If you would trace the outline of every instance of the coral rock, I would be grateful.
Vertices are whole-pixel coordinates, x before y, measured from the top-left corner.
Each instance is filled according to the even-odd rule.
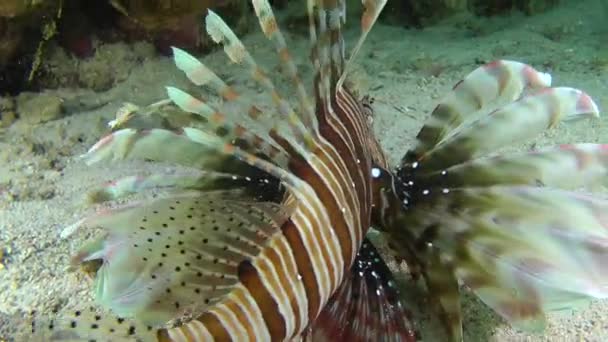
[[[38,124],[54,120],[60,118],[63,112],[62,107],[62,99],[56,96],[48,94],[37,94],[25,92],[17,96],[17,107],[20,118],[26,122],[32,124]]]

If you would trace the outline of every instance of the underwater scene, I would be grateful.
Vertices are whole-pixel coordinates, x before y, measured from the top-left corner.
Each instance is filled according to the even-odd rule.
[[[608,341],[608,122],[604,110],[608,105],[608,0],[0,0],[0,342],[50,341]]]

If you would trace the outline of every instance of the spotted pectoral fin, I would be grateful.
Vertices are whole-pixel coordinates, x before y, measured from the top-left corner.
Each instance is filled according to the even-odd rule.
[[[317,318],[312,324],[307,333],[306,338],[311,341],[368,341],[372,340],[393,341],[415,341],[416,339],[409,314],[402,303],[391,272],[369,240],[364,240],[349,274]]]
[[[159,327],[154,327],[129,319],[120,318],[110,313],[101,311],[91,306],[84,305],[80,308],[72,309],[68,312],[60,312],[57,317],[44,317],[34,313],[28,317],[31,322],[29,331],[18,332],[16,341],[46,342],[79,342],[86,341],[109,342],[155,341]]]
[[[96,273],[96,299],[106,308],[123,317],[133,317],[148,324],[156,325],[178,317],[185,312],[201,310],[224,297],[238,281],[237,268],[242,261],[254,258],[277,231],[280,225],[289,215],[281,205],[264,202],[247,202],[213,193],[200,193],[192,192],[160,199],[142,206],[127,207],[100,214],[87,220],[83,224],[103,227],[108,231],[102,243],[93,243],[75,255],[74,263],[102,260],[101,266]]]

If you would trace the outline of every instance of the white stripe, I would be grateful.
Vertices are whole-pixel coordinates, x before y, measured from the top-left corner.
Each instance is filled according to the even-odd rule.
[[[179,326],[181,327],[171,328],[173,329],[168,329],[168,333],[171,340],[175,342],[188,342],[188,339],[184,332],[181,330],[185,328],[185,326]]]
[[[254,337],[250,340],[259,341],[271,341],[270,331],[269,333],[268,327],[265,322],[261,311],[257,303],[253,298],[249,291],[240,283],[233,293],[236,293],[237,289],[241,291],[246,302],[241,305],[240,301],[234,300],[244,312],[249,324],[252,328],[254,332]]]
[[[260,279],[263,285],[277,304],[279,311],[285,322],[285,330],[289,333],[294,330],[294,313],[290,306],[289,299],[276,269],[270,260],[265,255],[260,258],[258,258],[252,263],[260,275]],[[270,279],[271,276],[277,286],[272,286]],[[272,241],[267,248],[274,248]],[[263,272],[262,269],[268,269],[270,272]],[[263,263],[266,267],[258,267]]]
[[[281,262],[282,269],[286,271],[286,276],[289,282],[287,285],[293,292],[296,300],[294,309],[298,310],[298,314],[300,318],[300,324],[299,331],[294,331],[292,337],[300,333],[307,327],[308,311],[308,300],[305,287],[301,277],[299,274],[293,250],[283,234],[280,239],[277,239],[277,243],[282,245],[280,249],[278,250],[284,253],[279,253]]]
[[[322,258],[322,254],[320,244],[315,234],[311,230],[310,222],[307,217],[300,212],[296,212],[291,220],[299,227],[298,232],[301,236],[302,241],[312,265],[313,270],[317,280],[317,286],[321,303],[325,303],[328,299],[328,292],[331,288],[327,274],[327,266],[324,259]],[[318,311],[314,314],[317,315]]]
[[[195,319],[189,322],[185,325],[185,329],[186,328],[190,331],[191,335],[195,337],[195,341],[213,341],[214,339],[210,332],[208,330],[206,326],[201,322]]]
[[[350,260],[340,260],[341,263],[350,262],[355,258],[357,250],[357,246],[361,240],[362,233],[358,231],[361,226],[358,203],[364,200],[357,197],[357,193],[352,186],[353,182],[352,175],[348,172],[339,172],[338,176],[341,177],[344,183],[338,183],[338,187],[326,184],[338,206],[342,203],[348,203],[353,202],[354,208],[349,205],[344,205],[346,212],[342,213],[346,223],[352,246]],[[329,153],[324,152],[327,157],[326,159],[333,163],[338,170],[342,169],[336,164],[339,163],[346,169],[343,159],[336,160],[330,157]],[[330,179],[338,182],[334,177],[334,173],[328,171],[325,173],[321,173],[323,180]],[[339,155],[338,151],[330,144],[326,141],[325,146],[333,151],[335,155]],[[342,254],[340,244],[340,257]],[[347,198],[352,199],[347,202]],[[318,173],[323,172],[319,169]],[[343,195],[338,197],[338,194]]]
[[[239,320],[235,313],[231,310],[227,308],[225,304],[215,305],[215,307],[208,312],[214,315],[222,324],[230,336],[233,341],[244,341],[247,337],[247,333],[246,329]]]

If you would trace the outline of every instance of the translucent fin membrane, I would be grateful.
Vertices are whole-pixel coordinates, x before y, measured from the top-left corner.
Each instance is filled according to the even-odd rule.
[[[458,83],[454,87],[435,108],[427,121],[418,134],[415,147],[405,155],[403,163],[411,163],[417,161],[427,152],[434,148],[440,142],[450,135],[456,132],[463,123],[471,121],[489,113],[495,109],[519,98],[525,90],[541,89],[551,86],[551,76],[537,71],[528,65],[513,61],[499,60],[477,68]]]
[[[272,10],[267,0],[253,0],[253,5],[259,20],[262,29],[264,33],[274,44],[276,48],[279,60],[292,84],[295,88],[300,105],[299,109],[302,120],[306,126],[316,130],[317,126],[314,107],[299,75],[295,64],[292,58],[282,33],[278,26]]]
[[[410,319],[410,315],[401,302],[398,289],[390,271],[370,241],[365,239],[358,253],[350,273],[311,327],[307,334],[307,340],[314,341],[367,341],[374,340],[380,337],[384,341],[416,341],[415,336]]]
[[[507,155],[492,155],[500,148],[529,139],[557,125],[560,121],[599,116],[598,107],[589,96],[580,90],[564,87],[548,88],[551,77],[520,63],[499,60],[477,69],[454,87],[453,91],[439,104],[417,137],[417,145],[405,155],[398,173],[398,188],[405,190],[400,199],[408,206],[390,232],[395,247],[402,245],[402,255],[416,254],[406,261],[419,264],[432,298],[436,303],[451,340],[462,340],[461,313],[458,298],[458,282],[463,283],[510,323],[520,329],[539,331],[545,327],[545,312],[572,309],[592,298],[605,298],[608,294],[608,274],[599,265],[605,263],[608,256],[608,237],[602,213],[607,204],[605,200],[580,193],[562,190],[589,187],[606,182],[605,146],[600,144],[564,145],[538,151]]]
[[[281,96],[272,82],[268,77],[263,69],[258,65],[242,43],[233,32],[219,16],[210,10],[206,20],[206,25],[207,31],[213,40],[217,43],[223,44],[224,50],[229,58],[235,63],[242,65],[248,68],[251,78],[264,89],[274,104],[277,111],[289,125],[293,134],[299,142],[304,144],[303,147],[311,148],[312,134],[311,136],[310,127],[305,127],[302,121],[287,101]],[[300,144],[293,144],[296,148]],[[289,142],[294,139],[288,139]]]
[[[76,261],[103,260],[103,265],[97,273],[97,298],[102,304],[122,316],[133,316],[150,324],[162,323],[174,318],[176,310],[184,310],[194,305],[202,307],[217,300],[227,293],[237,281],[236,268],[240,261],[255,256],[268,238],[275,233],[284,218],[280,213],[280,208],[271,204],[242,202],[226,199],[218,191],[217,195],[193,193],[154,201],[145,206],[109,212],[89,219],[87,224],[105,227],[110,234],[103,238],[103,244],[95,243],[77,253]]]

